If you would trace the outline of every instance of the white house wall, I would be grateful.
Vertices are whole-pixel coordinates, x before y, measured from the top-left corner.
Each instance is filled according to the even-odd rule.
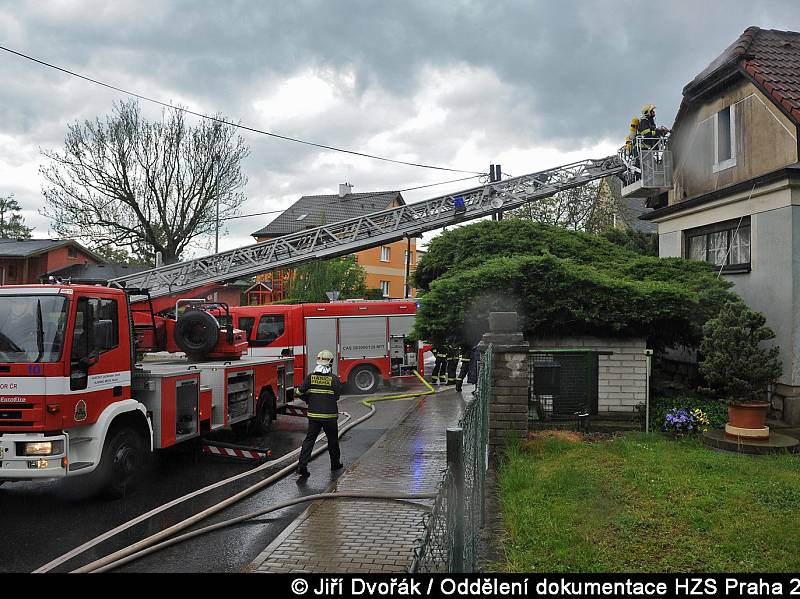
[[[659,251],[661,256],[685,256],[685,230],[750,215],[751,237],[751,271],[747,273],[723,275],[734,284],[733,290],[752,308],[763,313],[767,319],[767,323],[776,333],[776,342],[780,347],[784,373],[779,383],[800,387],[800,328],[795,322],[800,302],[800,245],[795,247],[795,242],[800,243],[800,189],[793,190],[785,180],[754,190],[748,190],[676,215],[659,219]]]

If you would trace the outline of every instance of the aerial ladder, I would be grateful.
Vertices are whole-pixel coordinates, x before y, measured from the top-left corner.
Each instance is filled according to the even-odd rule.
[[[294,363],[289,357],[260,357],[247,354],[248,342],[244,331],[234,328],[232,316],[226,304],[193,300],[220,283],[281,268],[294,267],[310,260],[333,258],[510,209],[601,178],[629,172],[629,166],[617,155],[597,160],[586,160],[502,181],[493,180],[470,189],[313,228],[260,243],[111,280],[107,287],[61,283],[0,287],[0,312],[7,314],[0,352],[0,450],[3,460],[0,482],[90,475],[113,495],[124,494],[149,450],[161,449],[192,440],[215,429],[245,425],[266,433],[278,410],[290,402]],[[181,351],[188,359],[174,358]]]
[[[312,228],[243,247],[160,267],[110,280],[111,286],[148,290],[153,309],[158,312],[174,306],[174,297],[184,292],[196,294],[217,284],[274,270],[297,266],[308,261],[338,257],[414,236],[460,222],[469,221],[519,207],[525,204],[595,180],[629,171],[630,167],[618,154],[607,158],[585,160],[501,181],[494,181],[456,193],[442,195],[426,200]]]

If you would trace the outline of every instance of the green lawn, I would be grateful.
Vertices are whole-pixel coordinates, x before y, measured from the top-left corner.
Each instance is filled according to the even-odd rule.
[[[753,458],[715,452],[694,440],[674,441],[653,435],[637,434],[590,442],[577,435],[563,434],[533,438],[522,447],[511,448],[499,474],[500,499],[505,535],[503,542],[507,561],[498,565],[498,570],[513,572],[542,571],[594,572],[633,571],[720,571],[739,572],[757,571],[800,572],[800,457],[788,455]]]

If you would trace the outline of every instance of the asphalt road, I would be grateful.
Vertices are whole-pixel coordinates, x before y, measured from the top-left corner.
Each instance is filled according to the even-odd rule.
[[[0,488],[0,509],[3,537],[0,547],[0,572],[30,572],[81,544],[151,509],[194,490],[252,468],[253,464],[200,455],[186,447],[179,446],[159,453],[136,491],[119,500],[105,500],[86,496],[80,478],[42,483],[7,483]],[[302,504],[272,514],[204,535],[146,557],[119,569],[128,572],[237,572],[246,567],[306,506]],[[196,497],[133,527],[55,569],[58,573],[70,571],[178,522],[273,474],[284,464]],[[330,472],[327,454],[323,453],[310,464],[311,477],[301,485],[294,475],[282,479],[200,524],[205,525],[262,509],[268,505],[296,497],[325,491],[338,475]],[[341,438],[342,458],[346,466],[352,463],[411,408],[410,401],[387,401],[376,404],[377,414],[350,431]],[[306,418],[279,416],[268,437],[224,438],[245,445],[272,448],[274,459],[299,446],[305,436]],[[363,396],[347,396],[340,402],[340,409],[356,418],[368,410],[359,403]]]

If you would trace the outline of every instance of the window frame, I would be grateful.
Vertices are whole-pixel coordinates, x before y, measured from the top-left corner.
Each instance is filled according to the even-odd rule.
[[[385,297],[390,297],[391,290],[390,285],[391,281],[381,280],[380,282],[381,290],[384,298]],[[385,283],[385,287],[384,289],[384,285]]]
[[[251,343],[254,347],[263,347],[271,345],[277,340],[284,336],[286,332],[286,314],[261,314],[258,319],[254,327],[253,337]],[[266,328],[279,322],[278,328],[280,332],[276,334],[276,336],[271,338],[268,336],[260,337],[262,322]]]
[[[79,296],[76,301],[76,309],[70,346],[70,360],[71,364],[81,359],[93,357],[97,359],[104,354],[120,347],[119,331],[119,304],[116,299],[91,296]],[[112,335],[110,346],[103,348],[97,345],[94,335],[88,331],[97,322],[105,319],[99,318],[104,303],[111,307],[108,313],[111,317]],[[84,336],[80,340],[85,346],[85,354],[77,354],[79,348],[75,346],[79,339],[79,331]],[[79,321],[81,315],[80,330],[78,325]]]
[[[380,261],[383,262],[390,262],[391,260],[391,251],[390,253],[391,248],[388,246],[381,246],[380,257]]]
[[[713,172],[716,173],[732,167],[736,165],[736,133],[735,104],[732,104],[715,113],[714,118],[714,157]],[[726,110],[729,110],[730,136],[730,158],[720,161],[719,158],[720,152],[719,141],[719,122],[720,114]]]
[[[246,334],[246,338],[250,340],[254,329],[256,328],[255,326],[257,318],[256,316],[245,315],[238,317],[236,326],[239,330],[243,330]],[[242,322],[244,321],[250,321],[248,322]]]
[[[721,266],[722,273],[727,274],[746,273],[752,270],[752,224],[750,215],[743,217],[685,230],[684,235],[684,249],[683,254],[685,259],[692,259],[691,247],[693,239],[702,237],[706,238],[705,260],[701,260],[718,270],[720,266],[708,260],[712,249],[708,241],[709,236],[726,231],[726,264]],[[740,232],[744,229],[748,230],[750,258],[747,262],[730,264],[732,236],[738,228]]]

